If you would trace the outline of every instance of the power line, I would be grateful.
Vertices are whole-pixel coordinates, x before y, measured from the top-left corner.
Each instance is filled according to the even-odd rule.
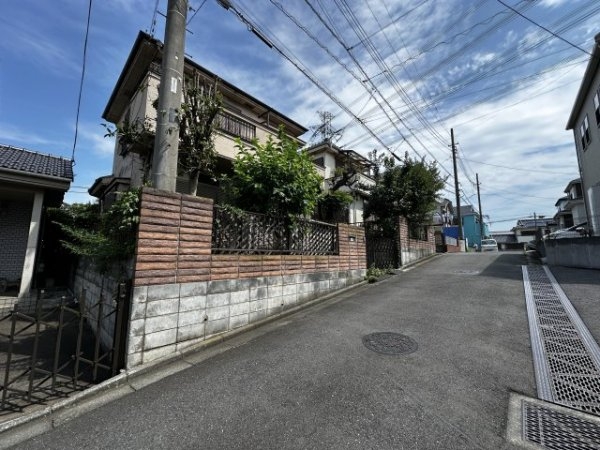
[[[540,24],[527,17],[502,1],[503,0],[497,0],[497,1],[523,18],[538,27],[544,30],[552,35],[557,38],[571,46],[590,56],[593,56],[589,52],[580,47],[557,34]]]
[[[274,49],[297,69],[314,84],[337,105],[343,110],[368,132],[375,139],[397,160],[401,160],[396,154],[392,152],[389,146],[378,136],[358,117],[325,86],[317,77],[312,74],[308,68],[304,67],[301,62],[296,60],[286,52],[279,47],[274,41],[267,39],[258,26],[253,23],[248,19],[232,4],[231,0],[227,4],[227,9],[232,11],[241,22],[254,34],[269,47]]]
[[[91,14],[92,4],[92,0],[89,0],[88,4],[88,8],[86,28],[83,50],[83,54],[82,69],[80,81],[78,97],[77,104],[74,139],[71,159],[74,164],[74,159],[78,136],[78,130],[82,96],[85,75],[86,67],[87,53],[88,39],[89,35]]]
[[[195,17],[196,15],[204,5],[205,4],[207,0],[203,0],[199,7],[194,10],[194,12],[188,21],[187,20],[186,26],[190,26],[189,25]]]
[[[561,175],[572,175],[572,173],[561,172],[545,170],[541,169],[525,168],[520,168],[512,166],[507,166],[495,164],[484,162],[462,157],[464,160],[479,164],[486,165],[494,167],[503,168],[513,170],[529,172],[534,172],[554,174]]]
[[[156,24],[156,20],[158,12],[159,0],[156,0],[155,3],[150,29],[150,33],[149,33],[153,38],[155,29]]]

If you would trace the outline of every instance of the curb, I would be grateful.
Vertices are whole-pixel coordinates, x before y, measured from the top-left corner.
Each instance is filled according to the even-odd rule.
[[[219,354],[240,346],[289,322],[280,320],[316,306],[323,307],[345,299],[344,295],[369,285],[365,280],[352,285],[332,292],[286,310],[275,316],[268,317],[260,321],[240,328],[226,334],[215,336],[185,349],[134,368],[121,371],[118,375],[71,396],[26,415],[0,423],[0,449],[8,448],[58,427],[71,420],[108,403],[130,394],[142,388],[202,362]],[[227,343],[222,346],[216,346],[222,343]],[[333,300],[326,304],[326,300]]]
[[[424,258],[414,262],[408,264],[398,269],[398,272],[403,273],[409,271],[426,263],[429,262],[434,259],[439,257],[444,254],[442,253],[434,253],[430,255],[429,255]]]

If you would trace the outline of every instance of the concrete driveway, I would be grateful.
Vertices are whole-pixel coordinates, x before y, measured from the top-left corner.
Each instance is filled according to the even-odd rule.
[[[286,318],[270,331],[202,362],[77,418],[56,429],[19,445],[27,449],[114,449],[197,448],[222,449],[490,449],[513,448],[504,440],[509,393],[513,391],[535,397],[535,385],[520,265],[527,262],[521,253],[444,254],[425,264],[374,285],[368,285]],[[385,355],[368,350],[361,341],[365,334],[388,331],[407,335],[419,344],[416,352],[406,355]]]

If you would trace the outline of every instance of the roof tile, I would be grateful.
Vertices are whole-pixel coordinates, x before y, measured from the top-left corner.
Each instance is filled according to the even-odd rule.
[[[72,161],[64,158],[50,155],[46,155],[19,148],[0,144],[0,170],[5,169],[13,170],[39,176],[50,176],[73,180]]]

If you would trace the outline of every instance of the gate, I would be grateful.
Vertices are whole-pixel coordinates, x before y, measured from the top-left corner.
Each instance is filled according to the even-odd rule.
[[[20,311],[18,305],[0,319],[0,415],[23,411],[24,407],[34,404],[44,404],[53,399],[64,397],[116,375],[124,367],[125,339],[128,324],[129,298],[129,285],[121,282],[116,295],[108,296],[101,290],[99,298],[88,302],[85,289],[79,299],[69,296],[52,297],[42,290],[38,292],[35,302],[28,310]]]
[[[365,229],[367,260],[367,268],[374,267],[384,269],[398,267],[398,248],[396,236],[385,233],[375,223],[369,222],[364,223]]]

